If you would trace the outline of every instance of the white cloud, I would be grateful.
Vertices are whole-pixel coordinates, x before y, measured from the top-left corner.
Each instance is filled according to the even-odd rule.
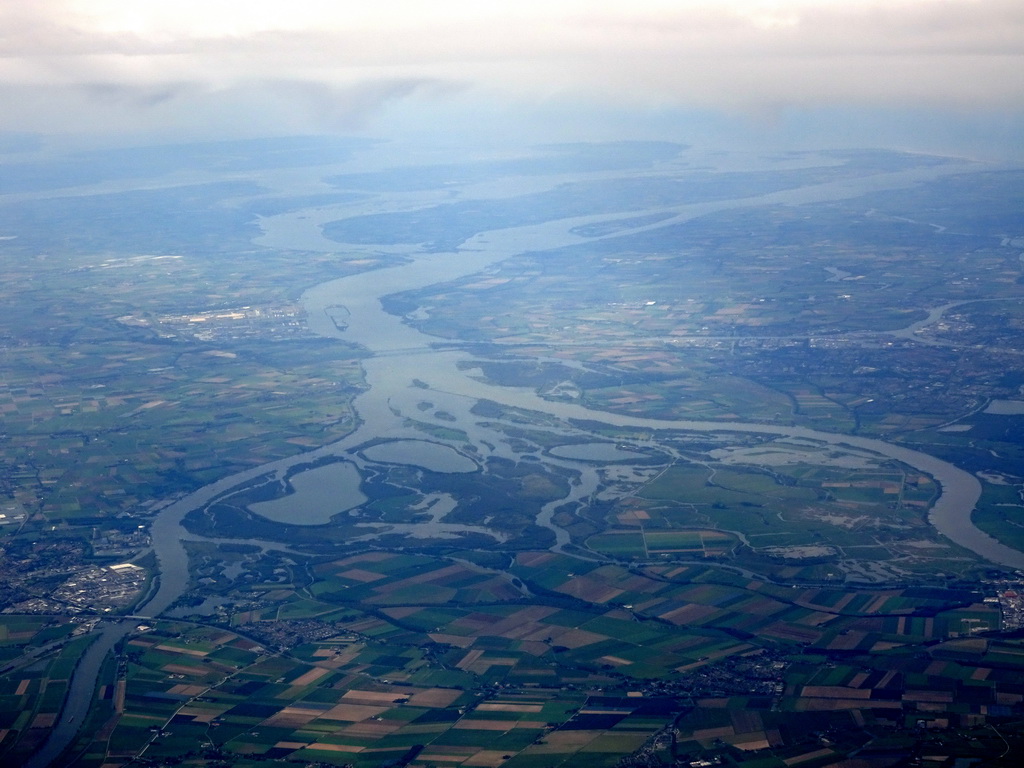
[[[216,100],[244,109],[291,109],[281,124],[307,121],[311,128],[351,125],[373,113],[376,106],[405,98],[445,99],[449,93],[472,91],[491,98],[531,105],[561,98],[642,107],[724,109],[753,112],[803,106],[912,107],[1024,110],[1024,3],[1019,0],[790,0],[767,1],[647,0],[627,7],[619,0],[377,0],[373,3],[302,0],[36,0],[18,7],[0,6],[0,79],[11,106],[0,124],[25,130],[42,121],[52,130],[61,130],[61,113],[69,114],[65,129],[154,123],[152,112],[181,126],[228,119]]]

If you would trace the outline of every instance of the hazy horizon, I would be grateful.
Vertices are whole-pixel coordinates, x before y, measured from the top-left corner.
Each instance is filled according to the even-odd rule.
[[[848,0],[730,0],[722,2],[647,0],[625,9],[614,3],[571,0],[487,4],[393,0],[368,7],[307,2],[139,3],[123,0],[44,0],[27,7],[1,7],[0,88],[8,106],[0,120],[0,135],[43,135],[52,142],[85,145],[142,144],[304,134],[356,135],[494,146],[572,140],[661,139],[759,149],[868,146],[1013,161],[1024,159],[1024,6],[1013,0],[899,0],[883,3]]]

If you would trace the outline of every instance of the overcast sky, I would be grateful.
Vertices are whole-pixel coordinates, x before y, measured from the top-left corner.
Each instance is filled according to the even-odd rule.
[[[172,0],[0,0],[0,130],[123,136],[220,136],[317,132],[406,133],[446,126],[464,134],[535,125],[536,132],[602,138],[631,130],[664,135],[690,127],[707,133],[770,134],[782,140],[865,141],[875,132],[881,143],[932,139],[1006,152],[1024,144],[1024,0],[615,0]]]

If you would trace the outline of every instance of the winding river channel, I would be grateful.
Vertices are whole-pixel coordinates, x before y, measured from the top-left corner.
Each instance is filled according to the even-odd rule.
[[[151,534],[158,565],[157,588],[129,622],[107,623],[74,674],[71,694],[52,737],[27,765],[34,768],[48,766],[71,740],[89,705],[103,656],[141,619],[161,616],[185,592],[189,582],[188,559],[183,542],[192,537],[180,526],[185,515],[250,481],[270,475],[282,478],[290,468],[321,458],[338,457],[359,466],[366,462],[352,450],[370,440],[423,441],[424,435],[409,425],[408,418],[431,419],[419,406],[427,398],[445,417],[436,424],[465,431],[476,450],[476,462],[495,455],[520,460],[500,434],[469,411],[481,399],[546,414],[561,420],[587,421],[657,432],[747,433],[813,441],[819,444],[872,452],[907,464],[934,478],[942,490],[930,513],[930,523],[947,538],[995,563],[1024,569],[1024,553],[1008,547],[976,528],[969,518],[982,490],[977,478],[951,464],[924,453],[874,439],[757,423],[682,420],[665,421],[594,411],[573,403],[547,401],[528,389],[497,386],[483,381],[469,354],[422,333],[381,307],[385,295],[421,288],[471,275],[526,251],[540,251],[596,240],[576,234],[591,225],[623,218],[654,223],[614,232],[618,235],[661,227],[723,210],[770,204],[801,204],[851,198],[877,190],[906,187],[923,180],[965,170],[965,166],[949,165],[814,185],[755,197],[608,215],[562,219],[546,223],[479,233],[451,253],[425,253],[414,247],[347,245],[324,239],[319,225],[352,214],[352,208],[314,208],[261,219],[264,234],[254,242],[265,247],[375,255],[385,252],[404,257],[406,263],[327,282],[309,289],[301,297],[310,327],[316,334],[363,346],[371,355],[363,362],[368,388],[353,401],[359,427],[343,440],[300,455],[253,468],[222,479],[164,506],[152,522]],[[597,488],[597,471],[584,460],[546,455],[545,462],[571,467],[578,476],[567,497],[548,505],[537,522],[553,531],[558,549],[568,544],[568,535],[552,521],[552,511],[563,503],[586,500]],[[331,318],[346,316],[343,328]]]

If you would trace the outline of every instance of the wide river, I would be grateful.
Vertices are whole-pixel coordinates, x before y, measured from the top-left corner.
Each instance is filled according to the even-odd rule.
[[[971,513],[982,491],[975,476],[930,455],[874,439],[754,423],[648,419],[595,411],[572,403],[545,401],[532,390],[491,385],[475,376],[467,352],[437,349],[438,339],[422,333],[382,308],[381,299],[388,294],[421,288],[470,275],[524,252],[539,251],[596,240],[573,234],[577,227],[627,218],[672,214],[656,223],[615,232],[616,236],[661,227],[723,210],[771,204],[795,205],[856,197],[877,190],[902,188],[930,178],[976,168],[954,164],[814,185],[752,197],[659,209],[563,219],[541,224],[482,232],[451,253],[424,253],[415,247],[348,245],[324,239],[319,225],[352,214],[351,208],[315,208],[262,219],[264,234],[254,242],[272,248],[374,255],[386,252],[406,257],[407,263],[334,280],[309,289],[301,296],[311,330],[321,335],[361,345],[372,354],[363,362],[368,388],[353,402],[360,426],[340,442],[226,477],[165,506],[152,521],[151,536],[158,564],[158,587],[147,602],[135,612],[138,618],[161,616],[188,587],[188,559],[182,542],[192,537],[180,526],[185,515],[244,483],[270,473],[282,477],[291,466],[334,455],[358,463],[350,449],[371,439],[422,440],[424,435],[408,426],[407,417],[430,420],[418,407],[426,398],[444,410],[445,420],[437,424],[464,430],[477,450],[477,460],[492,455],[517,459],[496,432],[489,432],[469,410],[480,399],[548,414],[563,420],[585,420],[623,427],[713,433],[751,433],[803,439],[866,450],[903,462],[935,478],[942,492],[929,514],[930,523],[947,538],[996,564],[1024,569],[1024,553],[1001,544],[971,524]],[[73,676],[72,692],[51,738],[26,766],[39,768],[49,765],[70,741],[86,713],[104,654],[133,627],[133,622],[106,625]],[[566,501],[583,500],[596,486],[596,475],[575,464],[582,477],[565,499],[549,505],[539,522],[554,531],[558,548],[568,543],[567,535],[550,521],[550,509]],[[342,330],[331,319],[342,306],[348,313]]]

